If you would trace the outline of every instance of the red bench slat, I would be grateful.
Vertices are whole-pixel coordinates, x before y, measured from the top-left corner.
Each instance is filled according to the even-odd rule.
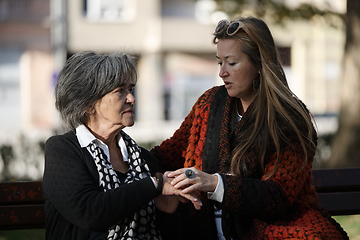
[[[0,207],[0,230],[22,229],[26,229],[45,228],[45,223],[44,204],[37,204],[35,205],[19,205],[13,206],[9,205]]]

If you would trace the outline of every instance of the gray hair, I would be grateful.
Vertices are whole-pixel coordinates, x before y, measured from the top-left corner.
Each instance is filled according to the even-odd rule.
[[[130,81],[135,84],[137,80],[137,74],[134,57],[123,53],[100,54],[90,51],[85,51],[74,54],[70,57],[59,74],[55,89],[55,105],[60,114],[64,124],[73,131],[80,125],[85,123],[87,109],[92,108],[98,100],[108,93]]]

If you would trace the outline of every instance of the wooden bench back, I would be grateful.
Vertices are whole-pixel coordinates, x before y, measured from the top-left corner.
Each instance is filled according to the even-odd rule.
[[[323,207],[329,211],[333,215],[343,215],[360,214],[360,168],[347,168],[345,169],[330,169],[314,170],[312,171],[313,177],[313,184],[316,188],[318,195],[320,201]]]
[[[44,228],[45,226],[44,202],[43,197],[43,193],[40,180],[35,182],[22,182],[0,183],[0,230],[8,229],[6,230],[15,229],[27,229]]]
[[[41,180],[34,182],[22,182],[0,183],[0,230],[17,229],[27,229],[44,228],[45,224],[44,203],[41,185]],[[351,169],[340,169],[318,170],[313,170],[313,185],[316,187],[321,205],[333,215],[341,215],[360,214],[360,168],[353,168]]]

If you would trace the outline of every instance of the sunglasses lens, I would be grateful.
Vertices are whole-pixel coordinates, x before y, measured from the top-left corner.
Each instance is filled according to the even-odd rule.
[[[220,22],[216,28],[215,32],[218,33],[222,32],[227,25],[227,21],[224,21],[224,20]]]
[[[238,30],[240,26],[240,23],[239,22],[235,22],[233,23],[228,27],[227,31],[228,35],[232,35],[236,33]]]

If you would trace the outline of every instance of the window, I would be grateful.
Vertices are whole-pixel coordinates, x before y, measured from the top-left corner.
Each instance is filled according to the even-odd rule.
[[[12,49],[0,48],[0,114],[3,118],[0,118],[0,124],[3,130],[8,129],[15,130],[20,128],[21,124],[21,105],[20,98],[21,100],[20,89],[20,65],[21,51],[16,49]]]
[[[126,22],[131,21],[135,18],[136,6],[136,0],[84,0],[84,14],[87,19],[91,21],[117,22]]]
[[[19,22],[39,22],[43,23],[49,17],[50,11],[50,1],[38,0],[0,0],[0,22],[4,21]]]

